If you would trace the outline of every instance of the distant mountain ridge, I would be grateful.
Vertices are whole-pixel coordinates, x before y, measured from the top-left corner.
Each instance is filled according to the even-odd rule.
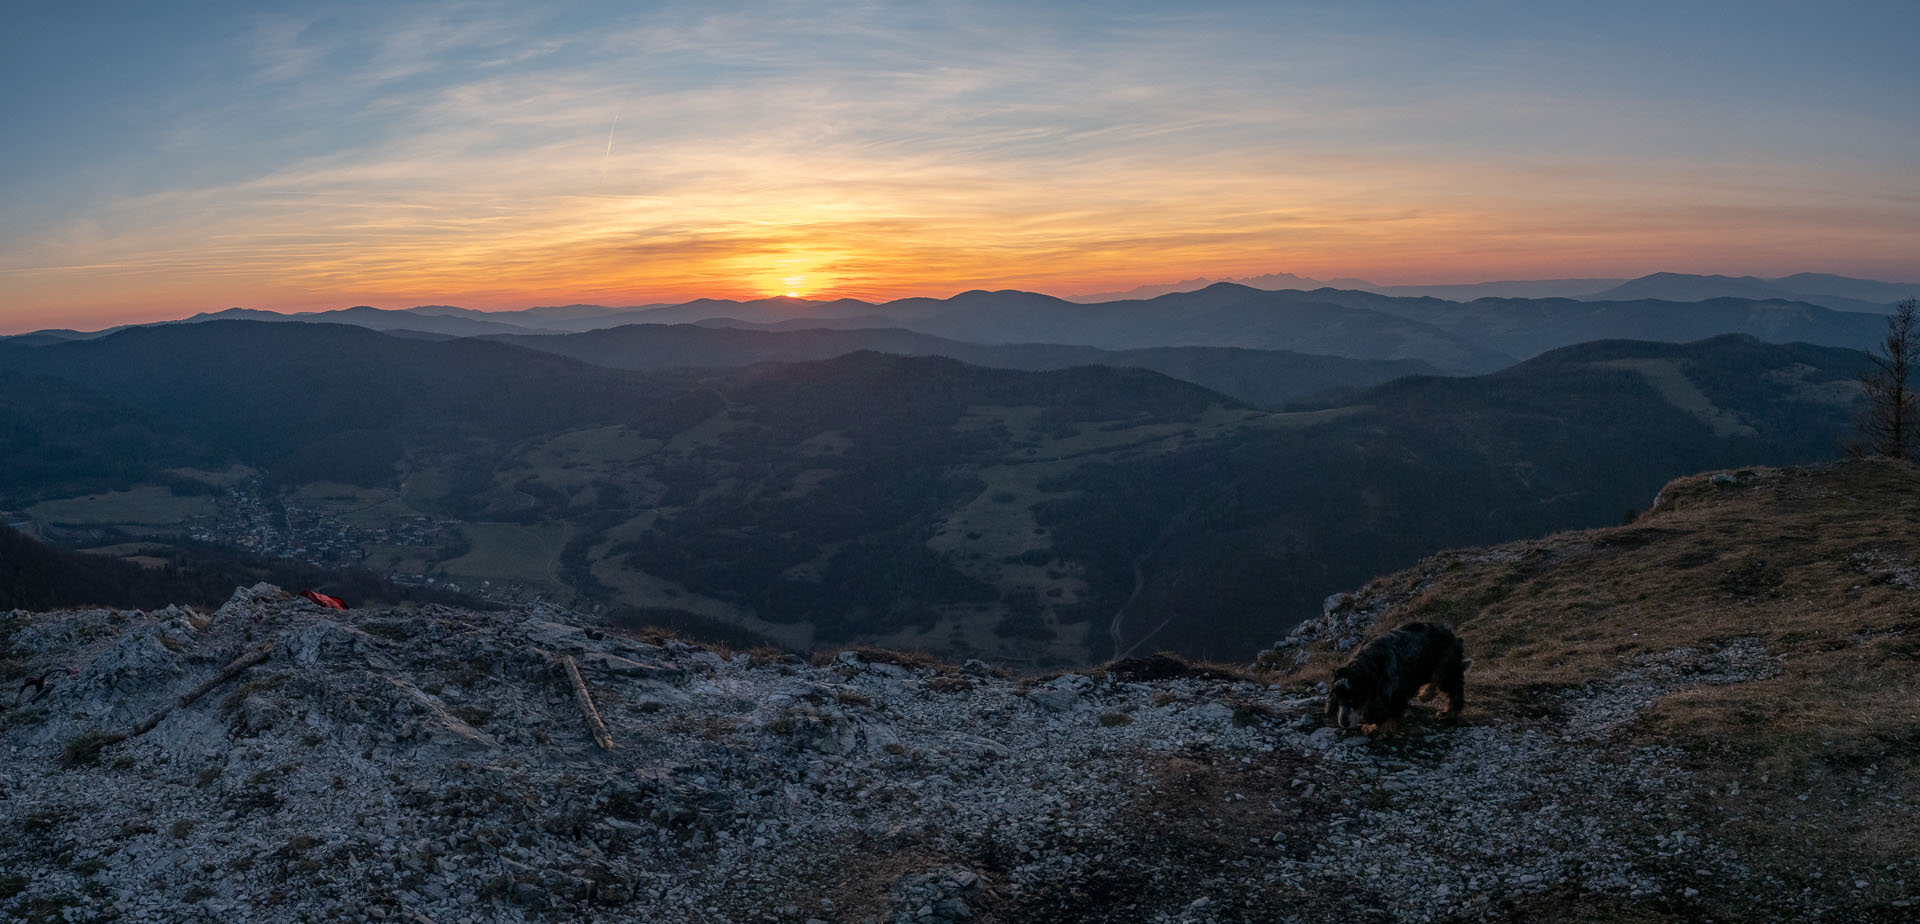
[[[1380,285],[1359,279],[1319,280],[1287,273],[1228,279],[1193,278],[1175,283],[1142,285],[1126,291],[1073,296],[1069,300],[1084,303],[1150,298],[1170,293],[1191,291],[1222,282],[1264,289],[1347,289],[1401,297],[1434,297],[1463,303],[1485,298],[1567,298],[1604,301],[1652,299],[1689,302],[1720,298],[1799,301],[1839,310],[1881,312],[1904,298],[1920,296],[1920,283],[1885,282],[1829,274],[1805,272],[1774,278],[1658,272],[1637,278],[1575,278],[1491,281],[1478,283]]]
[[[1744,334],[1772,342],[1803,342],[1860,349],[1873,344],[1884,334],[1884,321],[1876,316],[1795,303],[1724,299],[1687,303],[1648,300],[1597,302],[1562,299],[1482,299],[1463,304],[1440,299],[1387,296],[1354,290],[1270,291],[1218,282],[1201,290],[1135,301],[1080,305],[1029,293],[968,293],[948,301],[938,311],[899,325],[953,339],[984,343],[1038,342],[1079,344],[1114,350],[1173,345],[1277,349],[1367,359],[1420,359],[1448,372],[1488,372],[1556,348],[1599,339],[1636,339],[1684,342],[1725,334]],[[893,326],[875,317],[819,320],[827,327]]]
[[[1201,290],[1138,300],[1085,305],[1045,295],[1014,290],[965,292],[946,300],[908,299],[882,305],[874,314],[783,322],[774,329],[808,326],[847,329],[901,327],[950,339],[986,344],[1051,343],[1094,347],[1107,350],[1198,346],[1277,350],[1379,360],[1419,359],[1446,371],[1485,371],[1511,363],[1514,357],[1458,337],[1432,324],[1359,304],[1341,304],[1331,288],[1307,294],[1292,290],[1270,291],[1218,282]]]
[[[1656,299],[1670,301],[1698,301],[1727,298],[1800,302],[1837,310],[1885,314],[1899,300],[1920,296],[1920,283],[1890,283],[1825,274],[1803,273],[1772,279],[1749,276],[1736,277],[1671,273],[1655,273],[1582,298],[1597,301]]]
[[[1067,300],[1083,303],[1147,299],[1169,294],[1193,291],[1218,283],[1227,283],[1262,289],[1285,289],[1350,288],[1368,290],[1373,288],[1372,284],[1360,279],[1345,278],[1330,280],[1321,280],[1289,273],[1279,272],[1256,276],[1214,279],[1203,277],[1197,277],[1173,283],[1140,285],[1123,291],[1067,296]]]
[[[785,297],[747,300],[700,299],[680,304],[618,308],[573,304],[494,313],[437,304],[390,310],[365,306],[292,315],[238,308],[193,316],[182,323],[234,320],[349,324],[418,339],[566,334],[637,324],[690,324],[781,332],[801,330],[902,330],[978,346],[1051,345],[1114,351],[1195,347],[1279,351],[1366,360],[1423,362],[1444,373],[1485,373],[1551,349],[1596,339],[1621,338],[1685,342],[1732,332],[1774,341],[1866,348],[1885,333],[1878,316],[1910,286],[1811,273],[1773,279],[1655,274],[1576,297],[1540,297],[1545,282],[1490,283],[1475,287],[1292,288],[1272,289],[1222,282],[1187,291],[1091,304],[1018,290],[973,290],[945,298],[913,297],[876,304],[856,299],[812,300]],[[98,338],[109,332],[49,331],[0,339],[10,344],[49,344]],[[1523,293],[1528,297],[1479,297],[1467,302],[1415,290],[1461,296],[1469,291]],[[1260,282],[1287,285],[1315,282],[1288,273],[1256,278]],[[1615,280],[1560,280],[1571,288],[1589,288]],[[966,351],[950,344],[939,349],[949,356]]]
[[[192,316],[177,323],[200,323],[237,320],[272,322],[300,322],[345,324],[380,331],[415,331],[461,337],[527,332],[529,328],[476,315],[482,314],[450,313],[443,305],[425,309],[387,310],[364,305],[331,311],[290,315],[242,308],[235,308]]]
[[[1629,281],[1623,278],[1577,278],[1530,280],[1503,280],[1474,283],[1380,285],[1365,280],[1343,277],[1326,281],[1287,273],[1273,273],[1258,276],[1215,279],[1200,277],[1169,284],[1148,284],[1123,291],[1071,296],[1069,300],[1084,303],[1151,298],[1161,295],[1194,290],[1221,282],[1263,289],[1291,289],[1310,290],[1324,288],[1347,289],[1404,297],[1434,297],[1457,301],[1467,301],[1488,297],[1521,298],[1569,298],[1586,296]]]

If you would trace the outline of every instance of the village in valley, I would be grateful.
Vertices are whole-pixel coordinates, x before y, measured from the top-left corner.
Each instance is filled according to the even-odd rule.
[[[184,494],[178,486],[142,485],[127,490],[46,501],[18,510],[0,512],[0,522],[37,539],[157,567],[175,546],[191,544],[253,558],[297,561],[324,568],[365,569],[397,585],[439,589],[504,603],[529,603],[546,598],[555,588],[521,580],[492,580],[463,575],[444,566],[472,550],[465,528],[458,522],[425,514],[404,505],[394,492],[317,482],[289,490],[276,488],[262,473],[239,465],[223,473],[191,472]]]

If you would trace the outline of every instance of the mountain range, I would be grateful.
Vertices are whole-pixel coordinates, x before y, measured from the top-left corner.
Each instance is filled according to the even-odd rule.
[[[1270,289],[1224,282],[1147,298],[1084,303],[1021,291],[969,291],[946,299],[910,298],[881,303],[774,298],[744,301],[701,299],[681,304],[614,308],[578,304],[491,313],[442,305],[388,311],[367,306],[289,315],[238,308],[195,316],[179,323],[238,320],[342,323],[412,336],[461,337],[576,334],[631,325],[695,324],[773,332],[816,331],[783,347],[753,346],[741,339],[732,358],[718,359],[715,344],[703,355],[721,364],[737,364],[753,353],[792,358],[819,354],[829,339],[819,329],[891,331],[846,341],[893,344],[904,349],[1018,368],[1049,368],[1066,360],[1064,351],[986,354],[978,346],[1048,345],[1120,352],[1176,347],[1208,347],[1312,354],[1363,360],[1414,361],[1451,374],[1487,373],[1558,347],[1599,339],[1638,338],[1681,342],[1733,332],[1773,341],[1866,348],[1885,332],[1878,316],[1917,287],[1805,273],[1773,280],[1662,274],[1583,291],[1607,280],[1561,280],[1567,284],[1499,283],[1477,290],[1528,297],[1484,296],[1461,302],[1468,291],[1447,287],[1444,297],[1414,292],[1419,287]],[[1209,357],[1084,354],[1085,360],[1189,371],[1219,365],[1221,371],[1188,379],[1217,388],[1239,375],[1222,366],[1224,353]],[[95,338],[108,332],[42,331],[3,340],[23,345]],[[1266,404],[1294,391],[1290,388],[1229,388],[1235,394]],[[609,348],[556,339],[555,349],[587,351],[608,362]],[[1254,280],[1264,284],[1308,285],[1315,281],[1281,274]],[[956,343],[909,339],[903,330]],[[1576,293],[1579,297],[1542,297],[1545,292]],[[1329,388],[1348,383],[1337,375]]]
[[[801,648],[861,639],[969,656],[1058,664],[1151,647],[1241,656],[1313,612],[1324,595],[1440,548],[1613,522],[1676,474],[1705,468],[1830,458],[1854,415],[1861,352],[1727,335],[1686,345],[1609,340],[1555,350],[1494,374],[1475,377],[1410,376],[1277,412],[1145,369],[1084,366],[1034,372],[972,366],[947,357],[855,352],[822,360],[647,371],[609,368],[500,341],[403,339],[346,325],[222,321],[132,329],[88,342],[0,345],[0,408],[23,463],[0,487],[0,498],[40,536],[85,545],[171,541],[156,510],[196,511],[193,531],[256,550],[496,593],[543,596],[628,617]],[[667,327],[598,332],[598,336],[736,336],[740,331]],[[37,394],[63,394],[68,412],[34,405]]]
[[[1600,300],[1633,300],[1650,298],[1671,301],[1697,301],[1716,298],[1799,301],[1841,310],[1884,312],[1889,305],[1920,294],[1920,283],[1889,283],[1821,273],[1799,273],[1771,279],[1749,276],[1737,277],[1660,272],[1637,278],[1572,278],[1452,284],[1380,285],[1353,278],[1321,280],[1284,273],[1228,279],[1195,278],[1167,284],[1142,285],[1129,290],[1070,297],[1076,302],[1099,302],[1146,298],[1198,289],[1219,281],[1265,289],[1348,289],[1402,297],[1433,297],[1462,302],[1486,298],[1566,298]]]
[[[970,292],[945,300],[911,300],[886,306],[893,314],[817,316],[771,323],[726,318],[703,321],[705,325],[778,332],[818,329],[854,330],[897,327],[965,343],[999,345],[1042,343],[1123,351],[1172,346],[1276,350],[1375,360],[1417,360],[1449,373],[1484,373],[1556,348],[1599,339],[1638,338],[1681,342],[1735,332],[1766,340],[1866,348],[1886,333],[1882,316],[1823,308],[1801,303],[1726,298],[1689,303],[1652,300],[1592,302],[1563,299],[1482,299],[1462,304],[1441,299],[1387,296],[1353,290],[1269,291],[1218,282],[1204,289],[1137,301],[1083,305],[1029,292]],[[966,350],[924,343],[923,347],[965,359]]]
[[[1439,373],[1433,365],[1415,359],[1375,360],[1235,347],[1167,347],[1119,350],[1057,344],[982,344],[948,339],[898,328],[802,328],[778,330],[695,324],[636,324],[575,334],[502,336],[493,339],[535,350],[563,355],[610,368],[641,370],[742,366],[765,362],[790,362],[827,359],[860,351],[954,358],[973,365],[1038,372],[1086,366],[1148,369],[1179,380],[1191,382],[1257,406],[1274,408],[1340,391],[1366,388],[1408,375]]]

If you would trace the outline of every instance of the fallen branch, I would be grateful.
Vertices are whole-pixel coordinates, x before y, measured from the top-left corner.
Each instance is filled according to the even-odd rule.
[[[277,643],[270,643],[244,655],[227,665],[210,680],[159,709],[135,725],[129,737],[141,735],[151,730],[174,709],[187,706],[215,688],[268,659]]]
[[[605,725],[599,716],[573,656],[564,656],[562,660],[565,671],[575,695],[576,701],[597,745],[604,750],[611,751],[614,747],[613,741]]]

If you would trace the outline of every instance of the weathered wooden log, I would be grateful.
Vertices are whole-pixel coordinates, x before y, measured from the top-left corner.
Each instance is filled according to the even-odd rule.
[[[244,655],[227,665],[211,679],[149,715],[134,726],[130,736],[144,735],[165,718],[173,709],[189,705],[207,693],[268,659],[278,642],[273,642]]]
[[[571,655],[562,657],[564,669],[575,695],[576,701],[597,745],[604,750],[611,751],[614,747],[613,741],[604,723],[598,714],[589,692],[579,671],[575,660]]]

